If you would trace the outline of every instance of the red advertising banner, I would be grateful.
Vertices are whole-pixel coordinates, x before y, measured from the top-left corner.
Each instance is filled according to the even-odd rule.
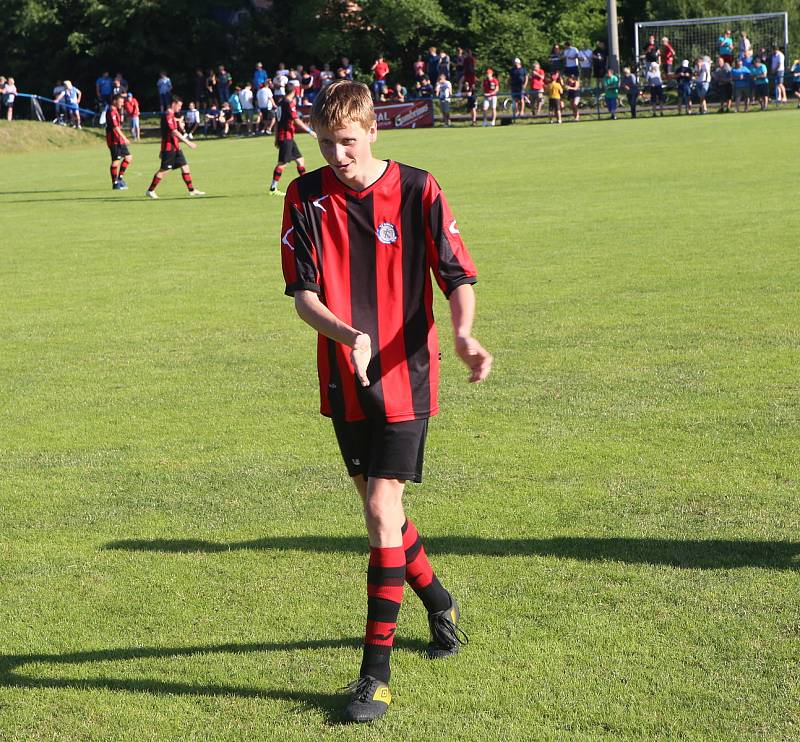
[[[434,119],[433,104],[431,100],[419,100],[392,104],[376,104],[375,109],[379,129],[419,128],[434,126]]]
[[[433,100],[427,100],[418,100],[401,103],[385,103],[374,105],[379,130],[434,127],[434,120]],[[310,104],[304,104],[300,109],[303,120],[308,121],[311,109]]]

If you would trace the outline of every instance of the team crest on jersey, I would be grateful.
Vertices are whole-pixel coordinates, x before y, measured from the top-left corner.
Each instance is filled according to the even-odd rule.
[[[391,222],[383,222],[378,227],[376,233],[379,241],[384,244],[394,244],[398,238],[396,227]]]

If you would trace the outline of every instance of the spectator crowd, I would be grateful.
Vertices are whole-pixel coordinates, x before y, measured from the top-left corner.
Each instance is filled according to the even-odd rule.
[[[544,101],[549,122],[562,123],[565,112],[579,122],[583,105],[603,103],[612,120],[624,106],[635,119],[644,104],[654,116],[663,114],[669,90],[680,114],[707,113],[709,96],[717,100],[721,112],[768,108],[771,97],[778,104],[787,103],[790,91],[800,107],[800,58],[788,68],[783,50],[777,45],[755,51],[745,31],[739,32],[735,41],[733,31],[727,30],[717,39],[716,62],[707,54],[677,62],[679,56],[669,39],[650,36],[636,64],[618,73],[609,68],[605,42],[581,49],[569,42],[553,45],[547,59],[532,61],[529,68],[517,57],[503,73],[480,67],[470,49],[457,48],[453,54],[433,46],[416,58],[408,72],[394,70],[382,55],[374,60],[367,75],[375,103],[400,103],[410,100],[437,100],[443,126],[450,126],[454,98],[464,102],[467,121],[477,126],[480,100],[483,126],[496,125],[501,89],[510,91],[501,107],[510,109],[512,119],[543,116]],[[281,61],[271,73],[258,61],[247,77],[235,79],[225,65],[195,69],[190,99],[183,111],[183,125],[190,139],[199,133],[218,136],[270,134],[274,131],[278,107],[288,88],[293,86],[298,106],[311,104],[320,91],[337,79],[355,79],[357,74],[348,58],[342,57],[334,67],[330,63],[288,66]],[[55,108],[55,123],[81,127],[81,107],[105,111],[118,93],[125,97],[124,113],[134,140],[140,137],[140,105],[123,74],[104,72],[95,80],[93,101],[87,106],[82,92],[69,80],[58,81],[52,92]],[[13,77],[0,77],[3,112],[8,121],[13,118],[17,91]],[[175,91],[169,74],[163,70],[154,84],[161,113],[167,109]]]

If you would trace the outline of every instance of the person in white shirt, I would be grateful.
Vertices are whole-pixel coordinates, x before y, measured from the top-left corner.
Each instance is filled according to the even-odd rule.
[[[193,139],[193,135],[199,126],[200,122],[200,115],[198,110],[197,110],[194,102],[189,102],[187,110],[183,112],[184,116],[184,127],[185,133],[188,139]]]
[[[745,62],[752,57],[752,45],[745,31],[740,31],[739,52],[739,57]]]
[[[8,121],[12,121],[13,117],[14,104],[17,94],[17,88],[13,77],[9,77],[5,83],[2,90],[2,101],[6,111],[6,117]]]
[[[581,69],[581,79],[582,85],[587,85],[591,83],[592,69],[592,59],[593,49],[588,48],[580,51],[581,59],[580,65]]]
[[[435,95],[439,100],[442,116],[443,127],[450,127],[450,101],[453,89],[452,84],[447,78],[445,74],[440,74],[435,89]]]
[[[254,135],[253,127],[254,115],[255,112],[253,96],[252,84],[248,81],[244,86],[239,93],[239,97],[242,109],[242,116],[247,128],[247,132],[249,136]]]
[[[286,95],[286,88],[289,79],[288,74],[277,74],[273,79],[273,93],[276,105],[280,103],[280,100]]]
[[[334,74],[330,67],[330,64],[326,63],[323,69],[320,73],[320,89],[323,90],[329,86],[334,80]]]
[[[580,64],[582,60],[582,53],[568,40],[562,53],[562,57],[564,60],[564,77],[574,76],[579,80],[580,74]]]
[[[785,67],[785,56],[778,46],[774,44],[772,55],[770,59],[770,71],[774,80],[775,90],[775,98],[777,103],[788,102],[786,90],[784,83]]]
[[[259,125],[264,134],[271,135],[272,133],[275,120],[275,105],[273,93],[268,82],[260,86],[256,94],[256,101],[259,111]]]
[[[663,116],[664,98],[663,83],[659,65],[656,61],[649,64],[646,78],[650,96],[653,116],[655,117],[657,107],[659,108],[660,116]]]
[[[707,114],[707,96],[711,78],[710,65],[706,62],[706,58],[702,57],[697,59],[694,69],[695,90],[699,101],[700,109],[700,115]]]

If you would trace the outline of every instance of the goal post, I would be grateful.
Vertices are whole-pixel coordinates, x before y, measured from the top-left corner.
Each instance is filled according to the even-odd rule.
[[[727,29],[731,29],[734,43],[734,53],[738,49],[739,33],[744,30],[750,39],[755,55],[763,47],[771,52],[772,45],[776,44],[781,47],[788,58],[789,53],[788,18],[787,12],[728,16],[640,22],[635,23],[635,50],[637,63],[639,61],[650,35],[655,35],[657,45],[664,36],[668,37],[676,53],[676,60],[686,58],[691,60],[707,55],[713,58],[717,56],[718,40]]]

